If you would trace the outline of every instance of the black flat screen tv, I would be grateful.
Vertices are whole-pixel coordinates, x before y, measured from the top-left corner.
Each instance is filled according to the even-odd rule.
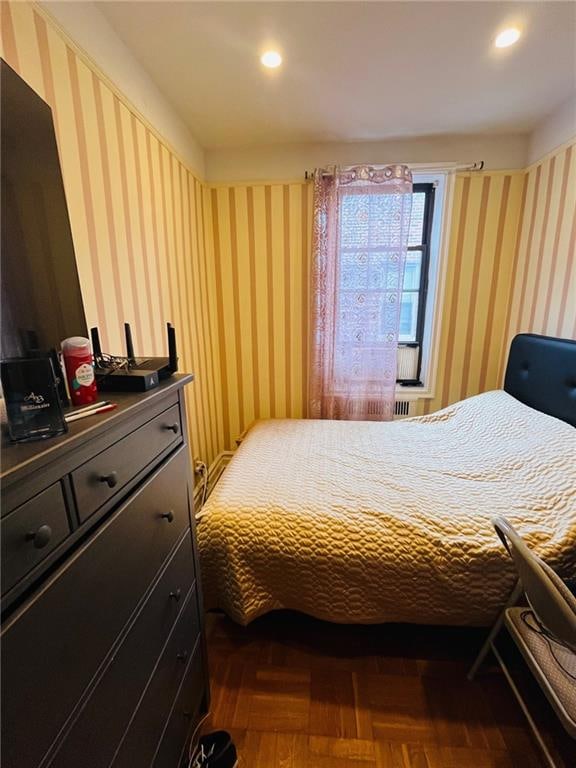
[[[36,357],[60,348],[60,341],[71,336],[87,336],[87,329],[51,108],[5,61],[0,59],[1,207],[1,263],[0,267],[1,335],[0,358]]]

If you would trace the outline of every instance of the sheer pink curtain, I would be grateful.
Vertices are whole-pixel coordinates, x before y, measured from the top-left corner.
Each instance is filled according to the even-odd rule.
[[[314,190],[312,344],[309,414],[311,418],[387,420],[392,418],[394,409],[400,305],[412,201],[412,175],[405,165],[376,168],[366,166],[318,170],[315,175]]]

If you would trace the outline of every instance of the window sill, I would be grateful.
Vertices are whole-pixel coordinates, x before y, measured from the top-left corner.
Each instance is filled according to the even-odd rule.
[[[434,397],[434,393],[430,389],[425,386],[415,386],[415,387],[396,385],[396,398],[400,400],[408,400],[431,399]]]

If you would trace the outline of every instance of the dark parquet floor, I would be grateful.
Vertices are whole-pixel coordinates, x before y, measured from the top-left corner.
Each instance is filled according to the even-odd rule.
[[[222,728],[231,731],[238,747],[240,768],[543,768],[540,755],[523,716],[500,670],[489,664],[477,681],[467,682],[466,671],[484,637],[485,630],[394,625],[368,626],[342,626],[325,623],[297,614],[282,612],[265,616],[243,629],[218,613],[209,617],[209,652],[212,687],[212,712],[203,730]]]

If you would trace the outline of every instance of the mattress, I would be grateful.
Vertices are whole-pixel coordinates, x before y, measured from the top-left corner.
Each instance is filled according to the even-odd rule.
[[[459,625],[489,625],[507,598],[515,581],[513,566],[489,522],[494,515],[504,515],[543,559],[565,576],[576,575],[576,429],[528,407],[501,390],[474,396],[428,416],[387,423],[316,420],[272,420],[257,422],[249,432],[199,515],[198,534],[206,607],[221,609],[242,625],[274,609],[294,609],[335,623],[404,622]]]

